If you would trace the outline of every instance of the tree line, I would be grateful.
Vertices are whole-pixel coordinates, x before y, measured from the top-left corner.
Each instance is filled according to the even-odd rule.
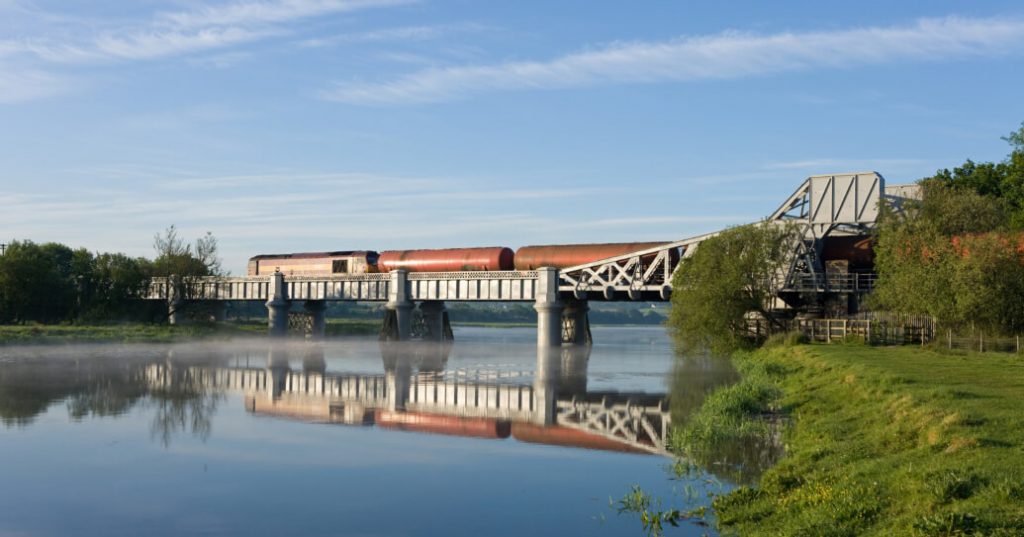
[[[922,195],[920,199],[909,202],[902,213],[890,210],[884,211],[876,233],[876,268],[879,278],[872,298],[874,307],[901,312],[930,315],[947,328],[958,330],[974,327],[991,333],[1016,334],[1024,330],[1024,177],[1024,126],[1023,122],[1020,128],[1002,139],[1011,144],[1011,153],[1001,162],[976,163],[970,160],[952,170],[945,169],[918,181]]]
[[[181,238],[174,225],[154,237],[155,258],[133,257],[120,253],[93,253],[84,248],[74,249],[58,242],[38,244],[29,240],[16,240],[8,243],[4,254],[0,256],[0,323],[21,323],[32,322],[49,323],[106,320],[158,320],[167,314],[166,305],[141,301],[152,277],[196,277],[222,274],[217,254],[217,240],[209,233],[190,244]]]

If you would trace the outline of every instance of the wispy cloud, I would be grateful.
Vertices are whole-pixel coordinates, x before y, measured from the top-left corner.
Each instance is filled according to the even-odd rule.
[[[468,22],[466,23],[422,26],[410,26],[378,29],[369,31],[335,35],[327,37],[310,39],[299,42],[299,47],[310,48],[316,48],[340,45],[350,43],[377,42],[386,41],[422,41],[443,38],[457,33],[480,32],[491,28],[481,24]]]
[[[922,19],[905,26],[869,27],[824,32],[782,33],[763,35],[731,31],[707,36],[685,37],[659,42],[622,42],[545,61],[524,61],[484,65],[427,69],[385,82],[341,82],[321,94],[324,99],[357,104],[389,104],[445,101],[485,91],[504,90],[551,89],[609,84],[728,79],[818,68],[839,68],[907,61],[934,61],[977,56],[991,56],[1018,52],[1024,44],[1024,19],[986,19],[950,17],[938,19]]]
[[[72,88],[72,82],[64,77],[47,72],[31,69],[21,69],[9,68],[0,62],[0,103],[4,104],[21,102],[55,95],[67,92]]]
[[[102,27],[96,33],[70,40],[57,40],[47,37],[0,42],[0,54],[19,52],[32,54],[45,61],[63,63],[78,63],[108,60],[143,60],[218,49],[289,33],[292,28],[287,24],[313,17],[413,3],[417,0],[252,0],[213,6],[205,6],[187,11],[158,13],[150,19],[133,24]]]
[[[261,0],[237,2],[219,6],[207,6],[191,11],[167,13],[161,14],[160,19],[187,28],[214,26],[229,26],[280,23],[327,14],[349,12],[366,9],[386,7],[415,3],[416,0]]]

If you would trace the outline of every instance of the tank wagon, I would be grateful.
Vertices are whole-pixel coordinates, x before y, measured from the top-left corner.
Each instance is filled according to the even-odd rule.
[[[411,272],[447,272],[470,271],[497,271],[514,270],[514,252],[508,247],[481,247],[474,248],[385,251],[378,258],[378,267],[381,272],[388,272],[398,269],[405,269]]]
[[[361,274],[405,269],[411,272],[447,272],[533,270],[542,267],[565,268],[660,246],[665,242],[546,245],[525,246],[516,251],[506,247],[488,247],[384,251],[379,253],[372,251],[343,251],[316,253],[299,253],[255,256],[249,260],[248,276],[268,275],[278,271],[287,275],[303,275],[320,276],[336,274]],[[646,262],[654,259],[655,253],[645,257]],[[678,250],[670,253],[678,260]]]

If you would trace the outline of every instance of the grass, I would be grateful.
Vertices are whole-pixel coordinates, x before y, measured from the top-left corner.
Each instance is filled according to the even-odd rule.
[[[184,341],[198,339],[225,339],[235,337],[258,337],[267,334],[266,322],[247,321],[218,324],[197,324],[175,325],[138,323],[71,325],[0,325],[0,345],[108,342],[135,343],[160,343]],[[376,335],[380,329],[380,321],[359,319],[329,319],[325,328],[326,337],[362,335]]]
[[[0,325],[0,345],[100,342],[170,342],[202,338],[229,337],[255,334],[254,328],[244,325],[185,325],[177,326],[154,324],[133,324],[85,325]]]
[[[877,347],[837,345],[780,345],[737,356],[738,367],[745,375],[741,382],[713,394],[695,417],[676,434],[677,449],[699,453],[719,436],[740,438],[758,431],[757,418],[766,412],[786,414],[790,419],[782,435],[786,453],[780,462],[765,472],[756,487],[741,487],[713,501],[718,521],[725,535],[1024,535],[1024,358],[1013,355],[976,354],[954,355],[916,347]],[[707,432],[718,418],[724,432]]]

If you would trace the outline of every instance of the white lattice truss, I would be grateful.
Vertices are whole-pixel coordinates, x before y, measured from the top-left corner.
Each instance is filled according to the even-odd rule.
[[[875,172],[809,176],[785,202],[759,225],[792,225],[796,232],[791,257],[786,270],[779,278],[783,290],[807,291],[850,290],[865,283],[857,279],[825,280],[818,254],[823,238],[838,235],[865,235],[875,227],[883,197],[895,207],[900,207],[904,192],[899,190],[899,195],[887,195],[883,177]],[[602,296],[609,300],[624,294],[633,300],[665,300],[670,293],[672,276],[680,261],[693,254],[700,243],[714,236],[717,232],[692,237],[645,250],[568,268],[562,270],[560,291],[572,294],[578,298]]]
[[[556,410],[556,421],[558,425],[583,431],[610,439],[646,451],[657,454],[668,454],[668,440],[671,423],[670,411],[662,404],[654,405],[638,405],[631,402],[610,402],[605,399],[596,402],[573,399],[567,400],[558,400]]]

